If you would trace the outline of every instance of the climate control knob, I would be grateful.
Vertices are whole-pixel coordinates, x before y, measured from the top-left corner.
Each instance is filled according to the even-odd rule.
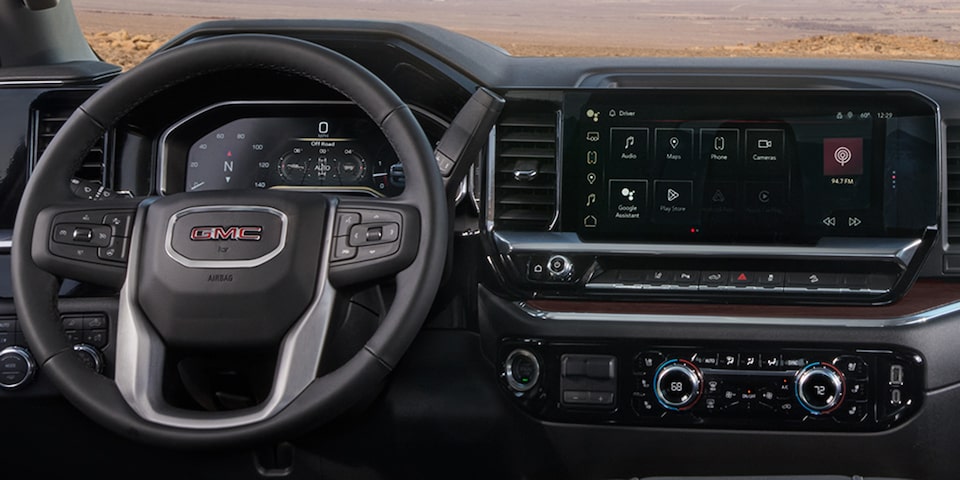
[[[36,364],[30,352],[25,348],[18,346],[11,346],[0,350],[0,389],[9,390],[17,389],[26,385],[32,380],[36,374]]]
[[[688,410],[694,406],[702,394],[703,385],[701,372],[696,366],[687,360],[677,359],[672,359],[661,364],[655,375],[654,391],[657,399],[665,408],[676,411]]]
[[[811,413],[815,415],[827,414],[837,409],[842,402],[845,394],[845,378],[842,372],[829,363],[810,363],[796,374],[796,396],[800,404]]]

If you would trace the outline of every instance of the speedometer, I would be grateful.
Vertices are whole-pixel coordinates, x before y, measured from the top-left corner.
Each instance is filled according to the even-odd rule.
[[[365,192],[380,196],[393,196],[402,192],[404,184],[403,168],[381,130],[355,105],[345,102],[309,102],[287,103],[259,102],[231,102],[214,106],[197,113],[173,127],[164,134],[162,155],[164,192],[260,188],[291,188]]]

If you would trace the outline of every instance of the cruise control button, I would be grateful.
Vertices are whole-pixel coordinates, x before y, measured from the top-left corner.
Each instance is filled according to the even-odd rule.
[[[101,223],[110,227],[112,231],[113,236],[124,237],[130,237],[132,231],[133,215],[134,214],[121,212],[114,212],[104,215]]]
[[[68,224],[57,224],[54,228],[52,239],[56,242],[61,243],[71,243],[73,230],[72,226]]]
[[[121,262],[125,262],[127,261],[129,246],[129,241],[127,238],[115,237],[111,239],[108,245],[98,250],[98,257],[103,260]]]
[[[100,223],[100,216],[101,212],[79,211],[72,212],[67,212],[56,215],[55,220],[56,224],[66,223],[81,224],[95,224]]]

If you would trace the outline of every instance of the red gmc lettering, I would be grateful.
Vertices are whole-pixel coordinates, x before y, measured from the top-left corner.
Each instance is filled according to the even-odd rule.
[[[196,241],[203,241],[232,240],[255,241],[261,240],[262,227],[256,226],[233,226],[225,228],[218,226],[209,227],[204,225],[203,227],[195,227],[191,230],[190,239]]]

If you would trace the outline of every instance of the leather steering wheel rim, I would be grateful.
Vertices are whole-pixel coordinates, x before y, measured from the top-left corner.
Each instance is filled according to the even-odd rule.
[[[69,119],[44,154],[30,178],[21,201],[14,230],[12,256],[14,296],[21,326],[42,370],[70,402],[95,421],[129,438],[165,446],[192,447],[250,444],[288,436],[325,423],[355,403],[375,393],[415,337],[427,315],[440,282],[447,244],[447,212],[443,185],[426,138],[407,106],[377,77],[353,61],[333,51],[305,41],[271,35],[243,34],[218,37],[189,43],[156,56],[108,84],[89,99]],[[302,77],[334,89],[359,106],[379,125],[403,164],[407,180],[401,200],[415,206],[420,216],[417,254],[408,267],[396,274],[396,297],[368,343],[342,366],[316,379],[283,409],[267,419],[242,426],[193,430],[149,422],[132,410],[113,381],[83,366],[62,334],[57,306],[58,277],[38,267],[30,251],[37,235],[46,237],[49,233],[35,230],[35,219],[45,207],[72,199],[68,180],[96,140],[141,103],[189,80],[225,70],[268,70]]]

